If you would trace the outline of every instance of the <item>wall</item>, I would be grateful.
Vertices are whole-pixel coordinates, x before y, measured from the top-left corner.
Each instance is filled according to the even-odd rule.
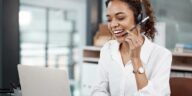
[[[1,80],[2,76],[2,55],[1,57],[2,54],[2,50],[1,52],[2,48],[2,36],[1,38],[2,34],[2,0],[0,0],[0,89],[2,86],[2,78]]]
[[[99,23],[103,22],[102,21],[102,0],[87,0],[87,10],[86,8],[87,14],[87,32],[86,36],[87,38],[86,45],[93,45],[93,40],[94,36],[98,30]]]
[[[9,88],[10,86],[10,82],[18,83],[18,77],[17,68],[17,64],[19,64],[19,39],[18,22],[18,12],[19,0],[3,0],[1,1],[2,5],[2,12],[1,17],[2,15],[1,29],[2,27],[1,34],[1,67],[2,77],[1,75],[2,81],[2,88]]]

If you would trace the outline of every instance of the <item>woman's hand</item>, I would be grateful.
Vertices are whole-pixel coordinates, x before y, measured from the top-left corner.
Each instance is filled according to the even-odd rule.
[[[125,39],[125,40],[128,44],[130,50],[129,51],[131,55],[131,59],[133,60],[136,59],[140,59],[140,55],[141,47],[143,43],[142,34],[141,36],[140,32],[137,31],[139,30],[136,30],[137,34],[135,34],[132,32],[127,31],[128,33],[128,35]]]

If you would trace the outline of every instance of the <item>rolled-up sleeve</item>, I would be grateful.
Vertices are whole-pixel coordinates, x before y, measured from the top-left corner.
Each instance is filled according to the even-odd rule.
[[[153,71],[152,75],[148,81],[148,85],[143,88],[139,90],[135,93],[135,96],[170,96],[170,89],[169,82],[171,67],[172,58],[172,54],[169,52],[170,53],[163,56],[160,57],[162,58],[155,62],[157,63]]]
[[[106,64],[108,60],[106,55],[108,55],[104,53],[106,52],[104,51],[107,51],[103,48],[102,48],[100,53],[100,57],[97,72],[98,70],[96,87],[95,85],[92,92],[91,91],[91,96],[110,96],[109,89],[109,85],[108,74],[104,67],[104,64]]]

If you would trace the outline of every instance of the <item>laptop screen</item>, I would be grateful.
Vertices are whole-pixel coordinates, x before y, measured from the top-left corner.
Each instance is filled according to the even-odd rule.
[[[21,87],[22,92],[22,96],[70,96],[70,92],[69,83],[67,72],[63,69],[46,68],[44,67],[31,66],[23,65],[19,64],[18,66],[18,70]]]

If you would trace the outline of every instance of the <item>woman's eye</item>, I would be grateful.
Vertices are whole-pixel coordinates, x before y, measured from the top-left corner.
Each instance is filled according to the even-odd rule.
[[[124,17],[119,17],[118,20],[124,20]]]
[[[111,20],[109,19],[107,19],[107,22],[111,22]]]

